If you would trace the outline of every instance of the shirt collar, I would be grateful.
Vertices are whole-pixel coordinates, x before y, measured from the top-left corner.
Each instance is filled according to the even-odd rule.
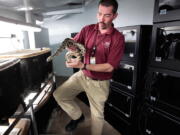
[[[105,33],[103,34],[112,34],[114,31],[114,27],[112,27]],[[94,30],[98,31],[99,29],[99,25],[97,24],[99,23],[95,24]]]

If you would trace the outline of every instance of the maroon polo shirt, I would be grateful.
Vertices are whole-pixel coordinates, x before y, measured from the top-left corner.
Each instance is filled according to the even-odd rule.
[[[107,63],[111,64],[114,68],[117,68],[120,62],[121,58],[123,54],[124,48],[124,37],[119,31],[112,27],[107,33],[103,33],[102,35],[98,29],[98,24],[93,24],[91,25],[85,26],[74,38],[74,40],[84,45],[85,45],[86,51],[84,59],[84,63],[89,64],[90,64],[90,58],[92,54],[93,48],[95,46],[96,46],[96,50],[95,54],[96,60],[96,64],[100,64]],[[112,78],[112,72],[98,72],[86,70],[83,70],[84,74],[89,77],[93,79],[106,80],[107,80]]]

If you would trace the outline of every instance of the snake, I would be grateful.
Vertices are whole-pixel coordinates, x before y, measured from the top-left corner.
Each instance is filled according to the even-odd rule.
[[[56,50],[54,54],[53,54],[47,58],[47,62],[48,62],[52,61],[54,57],[60,55],[61,52],[64,52],[62,51],[66,49],[68,50],[65,56],[66,61],[70,61],[71,59],[75,59],[75,58],[79,60],[80,62],[83,59],[85,52],[86,51],[84,45],[77,42],[70,38],[66,38],[59,46],[57,50]],[[71,49],[72,48],[74,49]]]

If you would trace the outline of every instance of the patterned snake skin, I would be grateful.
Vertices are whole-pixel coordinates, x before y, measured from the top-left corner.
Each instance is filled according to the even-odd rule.
[[[70,51],[70,50],[66,53],[65,58],[68,62],[69,61],[73,58],[76,58],[80,60],[81,61],[85,53],[85,50],[84,45],[80,44],[69,38],[66,38],[59,47],[53,55],[52,55],[47,58],[47,62],[50,62],[54,57],[59,55],[63,50],[68,48],[72,48],[74,49]]]

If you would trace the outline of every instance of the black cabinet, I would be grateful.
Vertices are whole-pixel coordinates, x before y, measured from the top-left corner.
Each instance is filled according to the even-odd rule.
[[[23,93],[22,80],[20,73],[20,59],[1,59],[0,62],[0,104],[1,108],[0,115],[0,122],[1,124],[4,120],[5,121],[7,122],[9,117],[15,112],[18,106],[22,101],[21,94]]]
[[[105,120],[108,121],[109,125],[110,124],[122,134],[125,135],[133,135],[134,133],[134,131],[135,127],[134,129],[133,124],[125,120],[121,117],[120,117],[119,113],[117,113],[114,111],[112,106],[106,105],[105,108]]]
[[[141,59],[147,58],[148,56],[148,51],[150,43],[151,38],[152,26],[150,25],[137,25],[133,26],[129,26],[116,28],[124,35],[125,39],[125,47],[124,54],[122,60],[127,61],[134,61],[135,63]]]
[[[123,89],[130,92],[134,92],[136,83],[135,84],[136,80],[136,71],[135,67],[137,66],[135,66],[131,63],[127,63],[121,62],[117,69],[115,69],[112,80],[111,79],[111,84],[116,87]]]
[[[175,116],[176,115],[172,115],[161,109],[154,107],[150,105],[146,104],[147,105],[144,105],[142,110],[140,119],[139,124],[140,127],[139,128],[141,132],[141,135],[170,135],[168,134],[179,135],[180,133],[179,129],[180,127],[180,118]]]
[[[180,11],[180,1],[178,0],[155,0],[154,15],[153,22],[156,23],[162,22],[173,21],[180,20],[180,15],[179,17]]]
[[[134,26],[120,27],[117,29],[121,32],[122,32],[125,38],[125,50],[124,55],[121,62],[120,62],[119,66],[114,72],[113,77],[110,83],[117,87],[121,87],[120,88],[133,94],[137,94],[141,88],[144,77],[145,72],[147,67],[147,62],[149,53],[149,49],[150,45],[151,37],[152,26],[148,25],[136,25],[138,26]]]
[[[150,68],[148,71],[148,76],[145,87],[146,93],[146,99],[149,103],[158,108],[162,109],[171,114],[177,115],[180,119],[180,112],[179,114],[180,106],[180,97],[179,99],[180,93],[180,84],[179,86],[180,80],[180,72],[176,72],[171,70],[164,69]]]
[[[125,50],[124,55],[117,69],[114,70],[113,76],[110,82],[110,94],[105,106],[105,118],[110,124],[124,135],[133,135],[138,134],[137,125],[137,116],[139,112],[139,104],[141,100],[141,95],[144,85],[144,77],[147,67],[147,63],[149,52],[151,37],[152,26],[148,25],[136,25],[138,26],[133,26],[121,27],[117,29],[124,34],[125,40]]]
[[[151,61],[150,65],[152,66],[169,69],[170,70],[180,71],[180,32],[180,22],[167,22],[169,23],[164,23],[154,24],[153,27],[152,38],[151,51],[151,55],[150,59]]]
[[[168,134],[179,135],[180,133],[179,129],[180,127],[180,102],[179,98],[180,94],[180,85],[179,87],[180,79],[180,19],[180,0],[155,0],[154,16],[154,20],[152,35],[148,68],[145,77],[144,95],[144,99],[139,109],[139,113],[137,123],[138,127],[138,131],[140,135],[170,135]]]
[[[110,92],[108,100],[107,105],[112,108],[112,110],[118,114],[123,118],[128,121],[131,121],[133,110],[134,105],[135,103],[134,96],[130,94],[123,92],[122,90],[112,86],[110,88]]]

